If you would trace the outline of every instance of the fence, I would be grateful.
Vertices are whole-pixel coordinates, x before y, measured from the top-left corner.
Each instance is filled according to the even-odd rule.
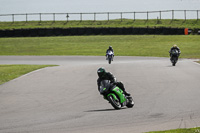
[[[199,14],[200,10],[165,10],[161,11],[156,11],[136,12],[104,12],[84,13],[36,13],[16,14],[0,14],[0,22],[6,21],[10,22],[23,21],[29,22],[27,21],[54,21],[52,22],[59,21],[64,21],[79,20],[77,21],[89,20],[96,21],[100,20],[104,20],[111,21],[109,20],[119,19],[120,21],[124,21],[124,19],[131,19],[134,21],[137,19],[147,19],[145,20],[152,19],[172,19],[170,20],[179,19],[183,19],[185,20],[190,19],[194,19],[199,20]]]

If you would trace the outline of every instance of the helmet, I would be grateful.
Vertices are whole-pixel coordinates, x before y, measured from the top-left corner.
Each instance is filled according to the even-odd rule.
[[[173,48],[177,48],[177,45],[173,45]]]
[[[106,72],[106,70],[102,67],[98,69],[97,72],[98,76],[100,77],[104,76],[104,75]]]
[[[112,46],[109,46],[109,49],[112,49]]]

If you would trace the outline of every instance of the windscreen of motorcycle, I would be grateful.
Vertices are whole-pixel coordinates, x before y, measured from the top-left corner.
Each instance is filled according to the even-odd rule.
[[[178,50],[174,49],[172,50],[172,54],[178,54]]]
[[[106,93],[109,89],[111,85],[109,80],[103,80],[102,82],[101,80],[100,87],[100,92],[101,94]]]
[[[108,55],[113,55],[113,52],[112,51],[108,51]]]

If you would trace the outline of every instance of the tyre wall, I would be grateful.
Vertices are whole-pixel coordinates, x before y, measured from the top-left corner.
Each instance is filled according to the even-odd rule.
[[[47,28],[29,29],[22,29],[4,30],[0,30],[0,37],[34,37],[53,36],[65,36],[84,35],[183,35],[188,34],[188,30],[185,30],[185,28],[142,28],[132,28],[134,27],[129,28],[125,28],[121,27],[123,28]]]

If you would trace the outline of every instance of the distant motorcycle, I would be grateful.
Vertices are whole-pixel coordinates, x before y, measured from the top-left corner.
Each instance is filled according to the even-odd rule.
[[[175,66],[178,60],[179,54],[178,50],[175,49],[171,51],[171,58],[170,59],[173,66]]]
[[[112,51],[108,51],[106,56],[106,60],[107,59],[109,64],[111,64],[111,61],[113,61],[114,53]]]
[[[115,85],[109,82],[111,81],[108,80],[103,80],[102,82],[101,80],[100,86],[100,90],[99,90],[101,95],[103,95],[105,100],[108,100],[111,105],[116,109],[120,109],[125,106],[129,107],[127,108],[131,108],[135,105],[134,104],[133,100],[131,96],[126,96],[120,88]]]

